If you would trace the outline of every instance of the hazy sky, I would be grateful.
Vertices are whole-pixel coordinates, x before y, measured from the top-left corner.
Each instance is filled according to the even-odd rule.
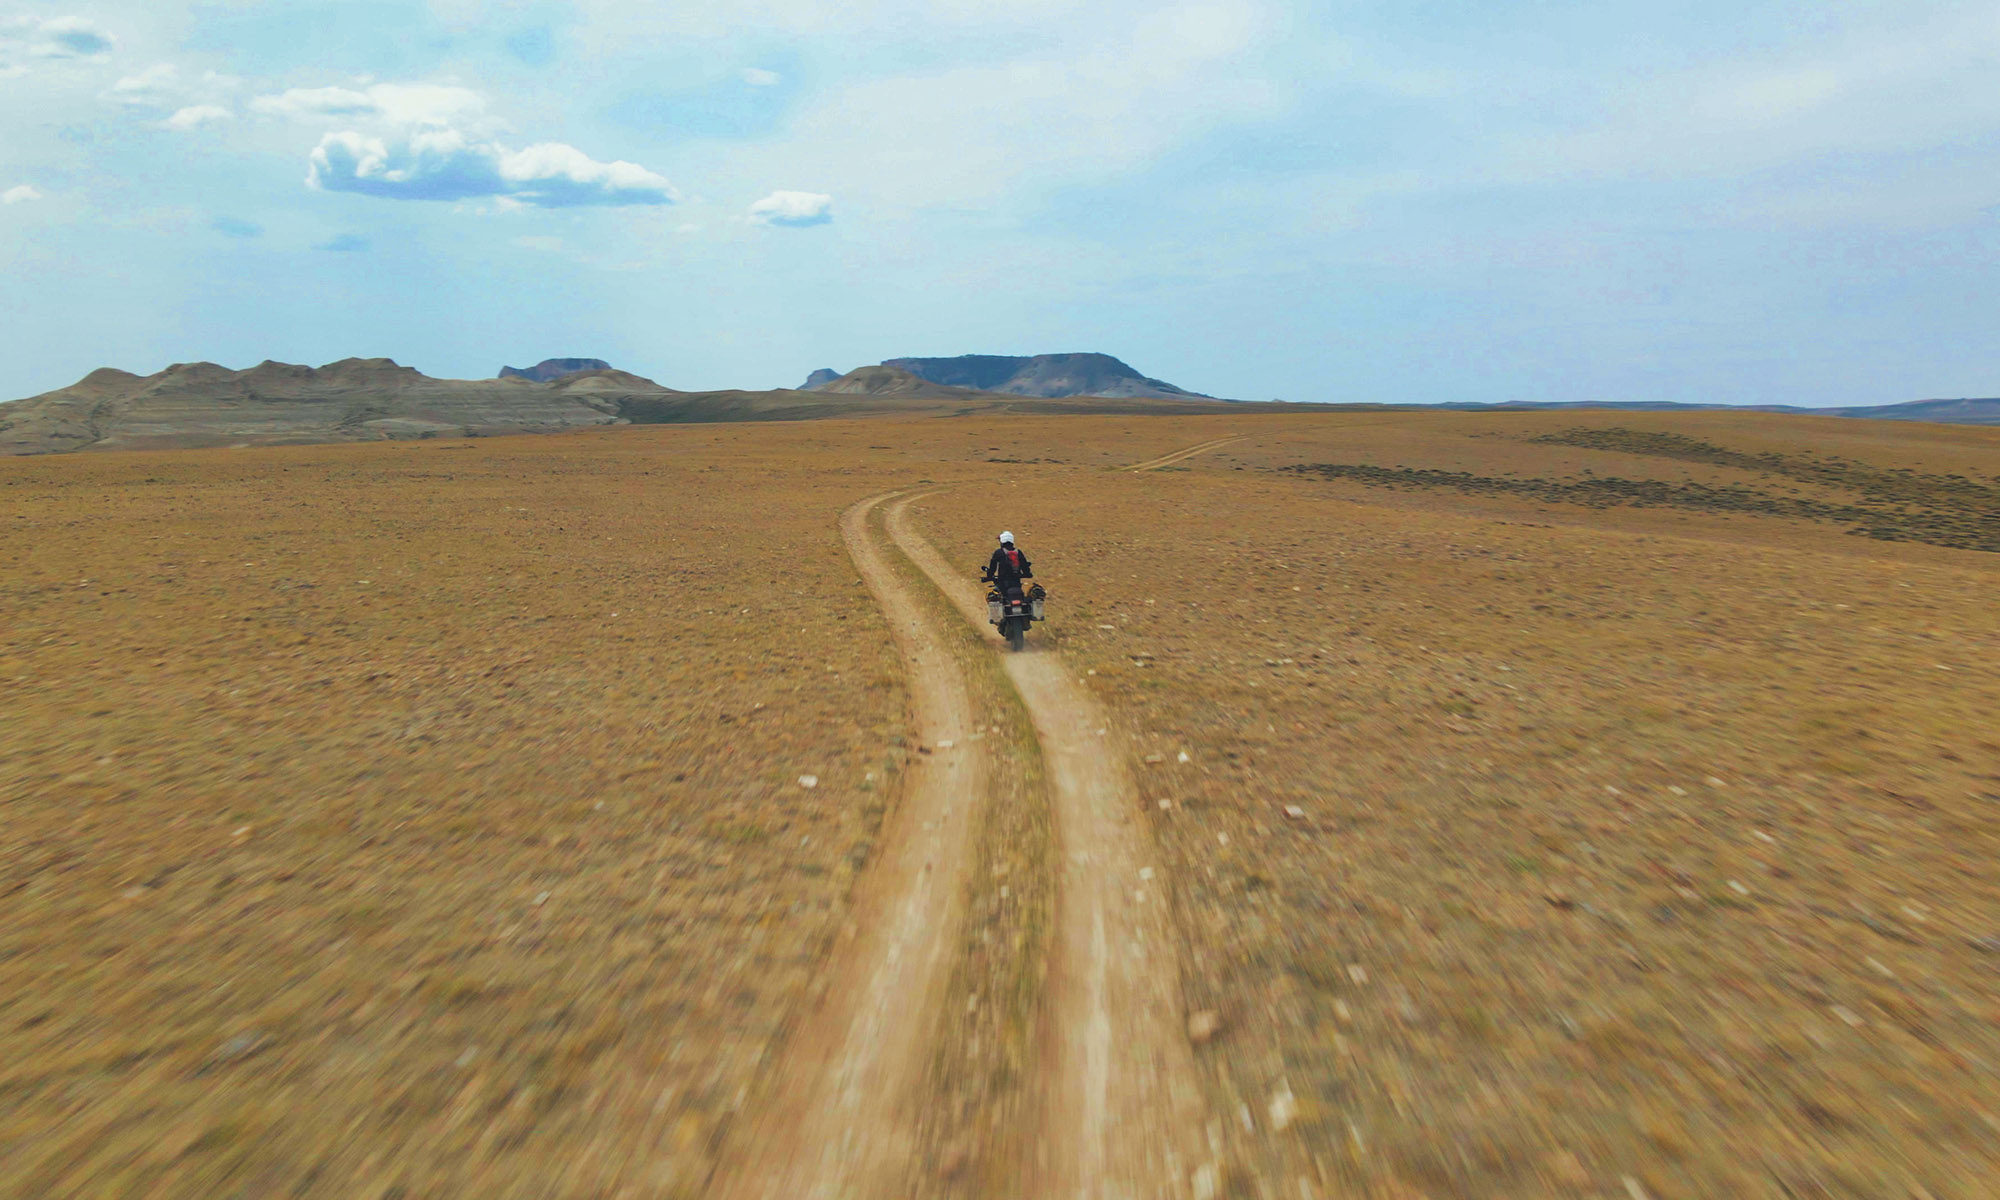
[[[230,366],[385,355],[434,375],[477,377],[558,354],[596,356],[680,388],[777,386],[893,356],[1103,350],[1180,385],[1227,396],[1300,400],[1663,400],[1847,404],[2000,393],[2000,3],[1549,0],[1191,0],[284,0],[0,3],[0,399],[64,386],[100,364],[142,372],[201,358]]]

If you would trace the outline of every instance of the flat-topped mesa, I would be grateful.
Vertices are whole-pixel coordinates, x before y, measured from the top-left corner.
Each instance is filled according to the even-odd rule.
[[[899,369],[944,386],[1041,398],[1059,398],[1077,396],[1207,398],[1166,382],[1143,375],[1119,359],[1102,353],[1070,353],[1029,356],[967,355],[943,358],[901,358],[885,360],[882,366]]]
[[[526,369],[502,366],[496,378],[505,379],[519,379],[534,382],[550,382],[567,375],[590,371],[605,371],[613,369],[607,361],[594,358],[550,358]]]

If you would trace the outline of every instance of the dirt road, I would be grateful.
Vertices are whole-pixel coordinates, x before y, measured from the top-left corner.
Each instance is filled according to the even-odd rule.
[[[1036,1194],[1050,1197],[1135,1198],[1211,1195],[1217,1185],[1186,1029],[1166,893],[1122,756],[1106,742],[1109,723],[1056,655],[1033,652],[1007,655],[1007,671],[1030,712],[1049,770],[1062,866],[1057,889],[1056,961],[1051,965],[1051,1019],[1043,1079],[1041,1156],[1028,1175],[1041,1181]],[[899,500],[888,509],[887,532],[970,622],[984,627],[987,613],[981,593],[964,572],[956,572],[907,524],[906,509],[916,497]]]
[[[898,807],[885,823],[881,849],[862,881],[818,1004],[791,1040],[766,1093],[761,1118],[743,1129],[721,1162],[717,1197],[860,1198],[907,1194],[923,1070],[935,1035],[950,949],[960,921],[971,834],[985,800],[987,764],[980,743],[965,738],[973,723],[965,677],[924,605],[904,584],[868,525],[869,513],[887,497],[877,496],[849,508],[841,520],[842,535],[895,633],[907,671],[917,744],[925,751],[912,762]]]
[[[718,1172],[725,1198],[904,1195],[914,1155],[923,1066],[937,1037],[941,998],[989,766],[965,732],[972,729],[971,688],[936,616],[894,570],[890,557],[900,549],[976,629],[988,627],[982,592],[909,526],[907,508],[923,496],[890,494],[860,502],[843,515],[840,528],[851,553],[890,621],[906,665],[919,744],[951,747],[920,759],[884,834],[884,849],[861,885],[846,943],[838,949],[818,1006],[792,1039],[762,1101],[761,1119],[741,1127]],[[1217,1132],[1208,1128],[1189,1043],[1167,889],[1121,753],[1108,743],[1109,722],[1057,655],[1033,652],[1006,655],[1006,671],[1028,710],[1048,773],[1060,855],[1049,1001],[1034,1108],[1039,1112],[1035,1162],[1019,1165],[1035,1196],[1106,1200],[1214,1196],[1219,1186]],[[1148,470],[1168,466],[1239,439],[1222,437],[1123,469]],[[869,515],[887,502],[882,539]]]

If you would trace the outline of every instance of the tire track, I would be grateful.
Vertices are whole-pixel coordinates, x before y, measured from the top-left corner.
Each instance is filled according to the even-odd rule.
[[[959,663],[868,527],[869,514],[891,494],[863,500],[843,513],[839,528],[852,556],[887,619],[907,669],[916,738],[923,747],[956,740],[956,746],[913,759],[901,782],[901,798],[884,822],[875,859],[862,877],[818,1002],[788,1042],[767,1087],[761,1118],[732,1135],[710,1195],[731,1200],[860,1200],[908,1194],[907,1177],[914,1166],[924,1070],[933,1047],[963,908],[964,881],[990,769],[981,743],[964,739],[973,726],[970,688]]]
[[[1132,473],[1150,471],[1177,464],[1185,460],[1242,440],[1248,435],[1235,435],[1205,442],[1153,459],[1119,468],[1121,472]]]
[[[1213,1196],[1219,1182],[1205,1130],[1205,1111],[1187,1038],[1170,910],[1154,852],[1122,754],[1106,743],[1109,722],[1053,653],[1007,654],[1007,671],[1030,713],[1049,773],[1061,865],[1056,894],[1056,921],[1040,1110],[1040,1159],[1025,1170],[1035,1196],[1142,1200]],[[986,626],[986,608],[980,592],[910,528],[906,513],[915,496],[898,500],[887,511],[886,532],[970,623]],[[1155,461],[1163,465],[1229,440],[1224,439]]]

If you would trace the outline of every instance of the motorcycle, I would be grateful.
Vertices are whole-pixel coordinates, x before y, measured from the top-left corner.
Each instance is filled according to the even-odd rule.
[[[987,599],[989,620],[1014,651],[1022,651],[1025,645],[1025,636],[1033,622],[1045,620],[1046,590],[1038,583],[1024,591],[1017,586],[1008,588],[1004,596],[998,585],[989,580],[982,580],[990,584]]]

